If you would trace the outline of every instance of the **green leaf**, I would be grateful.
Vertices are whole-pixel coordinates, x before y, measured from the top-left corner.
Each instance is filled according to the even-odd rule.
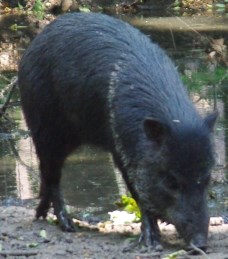
[[[43,19],[44,17],[44,13],[45,15],[44,11],[44,7],[43,4],[41,0],[36,0],[34,5],[32,9],[32,10],[35,14],[38,19]]]
[[[43,3],[42,4],[41,0],[36,0],[34,5],[32,9],[33,11],[38,12],[42,12],[44,10]]]
[[[135,200],[131,197],[126,195],[122,195],[119,201],[116,202],[116,205],[121,208],[125,211],[129,213],[134,213],[135,215],[135,221],[137,222],[141,220],[141,212]]]
[[[41,230],[40,233],[40,237],[44,238],[45,240],[47,237],[47,235],[46,230]]]
[[[172,9],[175,11],[179,11],[181,8],[178,6],[177,6]]]
[[[8,28],[12,31],[18,31],[18,30],[27,28],[29,26],[22,26],[15,24],[13,24]]]
[[[79,6],[79,8],[80,12],[89,13],[90,12],[89,8],[81,6]]]
[[[47,221],[50,225],[56,225],[57,221],[57,220],[51,217],[49,217],[48,216]]]
[[[23,10],[23,6],[18,2],[18,6],[19,10]]]
[[[34,242],[32,243],[27,244],[27,247],[30,248],[35,248],[39,246],[39,244]]]
[[[173,253],[169,254],[166,256],[161,259],[175,259],[179,256],[181,256],[186,255],[186,251],[184,250],[180,250],[178,251],[177,251]]]
[[[13,24],[9,27],[11,31],[17,31],[18,29],[18,25],[17,24]]]

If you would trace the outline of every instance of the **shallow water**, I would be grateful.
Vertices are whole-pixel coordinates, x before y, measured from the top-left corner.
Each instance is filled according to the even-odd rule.
[[[112,162],[110,155],[98,149],[84,146],[71,155],[67,160],[65,164],[62,176],[62,184],[63,194],[67,204],[74,207],[77,212],[82,211],[85,213],[102,214],[105,212],[115,210],[114,202],[125,192],[125,187],[118,172],[113,169]],[[33,144],[30,137],[22,138],[15,140],[10,139],[10,134],[8,138],[0,141],[1,150],[0,155],[0,199],[3,204],[30,204],[31,201],[38,196],[39,190],[39,170],[38,163]],[[21,127],[24,127],[24,121],[22,120]]]

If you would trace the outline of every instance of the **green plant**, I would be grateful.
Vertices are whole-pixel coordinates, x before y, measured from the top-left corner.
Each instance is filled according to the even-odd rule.
[[[35,0],[34,7],[33,5],[32,11],[34,12],[38,19],[43,19],[44,17],[44,9],[45,9],[43,4],[41,0]]]
[[[192,73],[191,76],[183,75],[182,78],[183,81],[190,91],[197,91],[199,92],[201,90],[202,86],[209,85],[217,85],[222,81],[227,81],[228,79],[228,77],[227,68],[223,67],[217,67],[213,73],[212,73],[207,69]]]
[[[135,221],[137,222],[141,221],[141,212],[135,200],[130,196],[126,195],[122,195],[120,198],[120,200],[116,202],[116,205],[125,211],[129,213],[134,213],[135,215]]]

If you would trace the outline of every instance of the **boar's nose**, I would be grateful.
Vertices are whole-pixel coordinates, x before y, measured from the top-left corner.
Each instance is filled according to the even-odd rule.
[[[205,252],[206,252],[207,246],[207,237],[204,236],[206,235],[201,234],[197,234],[197,235],[193,237],[191,241],[189,243],[188,249],[193,251],[191,252],[194,254],[198,254],[203,251],[199,251],[202,250]]]

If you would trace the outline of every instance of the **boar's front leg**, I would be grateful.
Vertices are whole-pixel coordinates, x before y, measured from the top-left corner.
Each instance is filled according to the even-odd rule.
[[[150,215],[149,214],[148,212],[142,212],[142,216],[141,235],[139,241],[140,244],[143,244],[149,248],[156,251],[161,251],[162,249],[162,247],[160,243],[160,231],[157,222],[157,218]]]

